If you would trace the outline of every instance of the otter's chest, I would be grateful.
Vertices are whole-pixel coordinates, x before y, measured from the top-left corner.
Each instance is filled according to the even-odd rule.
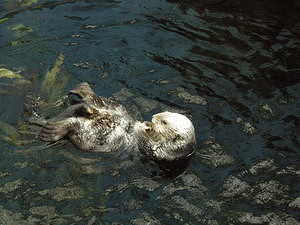
[[[122,145],[124,144],[124,141],[127,137],[127,133],[131,123],[130,119],[124,116],[110,112],[102,112],[91,116],[87,118],[79,117],[74,119],[74,127],[73,131],[69,135],[69,139],[76,145],[80,148],[87,151],[91,151],[108,152],[114,151]]]

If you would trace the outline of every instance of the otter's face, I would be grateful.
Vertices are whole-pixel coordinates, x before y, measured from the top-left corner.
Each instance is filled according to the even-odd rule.
[[[194,127],[190,120],[185,116],[177,113],[166,112],[162,112],[162,113],[155,114],[152,118],[152,128],[154,132],[159,134],[165,137],[166,139],[179,138],[187,139],[194,138],[195,134]]]
[[[188,146],[195,145],[195,132],[194,127],[191,121],[185,116],[177,113],[168,112],[164,112],[153,115],[151,122],[144,122],[146,132],[151,141],[152,149],[154,155],[158,158],[171,160],[176,158],[180,158],[186,156],[191,153],[191,149],[188,149]]]

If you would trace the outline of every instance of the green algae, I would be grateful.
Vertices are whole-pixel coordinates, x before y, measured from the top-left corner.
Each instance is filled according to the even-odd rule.
[[[33,32],[33,29],[21,23],[22,24],[13,25],[15,26],[10,27],[10,30],[14,32],[13,33],[14,37],[18,40],[15,40],[10,42],[11,46],[16,46],[20,45],[29,41],[30,40],[26,40],[22,37],[24,37],[29,34]]]
[[[11,125],[0,121],[0,130],[2,130],[5,134],[10,136],[11,137],[16,139],[20,138],[20,136],[16,128],[15,127]]]
[[[63,63],[65,56],[64,54],[60,53],[52,69],[46,72],[48,73],[45,74],[44,81],[42,83],[42,87],[47,88],[52,88],[54,85],[57,79],[57,76],[60,71],[61,66]]]
[[[52,69],[48,70],[45,75],[44,79],[41,85],[41,90],[43,95],[44,93],[45,97],[45,101],[48,103],[53,103],[62,97],[62,95],[69,81],[70,77],[69,73],[66,71],[61,69],[65,58],[64,54],[60,53],[57,58],[55,63]]]
[[[13,71],[4,68],[0,68],[0,78],[16,79],[24,79],[20,74],[12,72]]]
[[[65,57],[65,55],[61,53],[58,56],[56,61],[52,69],[48,71],[47,72],[45,76],[44,80],[42,84],[42,87],[48,88],[52,88],[54,85],[56,81],[57,76],[60,71],[60,68],[64,61]]]
[[[39,0],[18,0],[18,1],[20,4],[20,6],[25,7],[31,6],[33,4],[38,3]]]
[[[0,24],[8,20],[10,18],[5,17],[1,19],[0,20]]]
[[[0,139],[1,139],[16,146],[23,145],[25,145],[33,142],[33,140],[23,140],[21,135],[20,135],[18,130],[13,126],[7,123],[3,122],[0,121],[0,130],[5,134],[0,134]]]
[[[13,26],[11,29],[12,31],[17,32],[32,31],[32,29],[31,28],[26,26],[22,24],[20,24]]]
[[[6,79],[10,79],[12,81],[12,85],[18,87],[19,87],[30,84],[32,83],[28,80],[27,80],[21,75],[5,68],[0,68],[0,79],[2,78]],[[7,92],[7,94],[10,94],[10,92]],[[3,93],[5,93],[4,91]]]

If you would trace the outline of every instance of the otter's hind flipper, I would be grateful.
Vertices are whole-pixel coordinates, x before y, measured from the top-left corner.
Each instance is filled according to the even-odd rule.
[[[91,107],[84,103],[79,103],[81,104],[76,104],[68,107],[67,109],[57,116],[53,118],[50,120],[48,121],[58,121],[71,117],[88,117],[95,112],[93,110]]]
[[[74,88],[74,89],[70,91],[70,94],[73,94],[78,96],[79,98],[84,100],[88,98],[92,95],[96,95],[95,94],[88,83],[84,82],[81,83]]]
[[[63,120],[54,122],[47,122],[47,123],[43,125],[43,129],[41,131],[39,135],[39,139],[46,142],[54,142],[59,140],[65,137],[69,132],[70,123],[72,123],[67,119]]]
[[[90,106],[97,107],[95,108],[107,107],[110,105],[114,105],[114,106],[118,105],[118,104],[106,98],[99,96],[96,95],[93,91],[88,83],[84,82],[82,82],[69,92],[69,94],[73,94],[79,97],[81,101],[81,102],[85,103]]]
[[[72,105],[56,117],[53,118],[49,120],[42,120],[37,123],[36,124],[42,127],[42,131],[41,129],[39,136],[39,139],[46,142],[54,142],[59,140],[63,138],[68,135],[71,130],[74,119],[77,118],[83,117],[87,118],[94,114],[95,113],[93,109],[86,104],[85,103],[81,103],[81,104]]]

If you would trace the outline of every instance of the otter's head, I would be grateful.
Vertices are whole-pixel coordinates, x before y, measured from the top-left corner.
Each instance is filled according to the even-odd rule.
[[[145,154],[155,159],[171,161],[174,160],[188,157],[194,152],[196,143],[195,136],[195,130],[193,125],[191,121],[185,116],[177,113],[167,112],[163,112],[154,115],[151,122],[144,122],[142,128],[143,140],[140,146],[140,150]]]

